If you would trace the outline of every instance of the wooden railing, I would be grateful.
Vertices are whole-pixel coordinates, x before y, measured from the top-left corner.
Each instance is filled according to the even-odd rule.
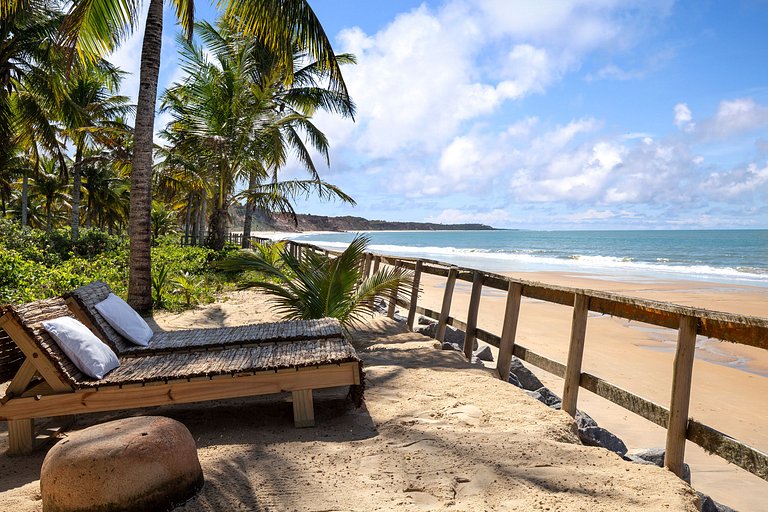
[[[393,317],[396,304],[408,309],[407,324],[412,330],[416,313],[438,320],[436,339],[443,341],[447,324],[465,331],[464,355],[471,359],[474,337],[499,349],[496,369],[500,379],[508,381],[512,355],[565,380],[561,408],[574,417],[576,411],[579,389],[584,388],[662,427],[667,429],[665,466],[682,478],[686,439],[763,479],[768,481],[768,455],[688,416],[696,335],[718,339],[768,350],[768,319],[706,310],[592,290],[557,286],[522,280],[483,271],[449,265],[434,260],[402,258],[367,253],[364,266],[366,274],[377,269],[383,264],[410,269],[414,272],[413,288],[409,301],[389,296],[388,316]],[[674,360],[671,399],[667,408],[645,399],[591,374],[581,371],[587,320],[590,311],[677,330],[677,346]],[[569,350],[566,364],[555,361],[517,344],[515,339],[522,296],[573,307],[573,314]],[[507,292],[501,336],[476,327],[483,286]],[[417,305],[420,280],[423,273],[447,278],[440,312]],[[466,322],[449,316],[454,287],[457,280],[471,282],[472,286]],[[298,258],[304,251],[310,251],[338,254],[312,245],[290,241],[287,248]],[[255,238],[259,243],[268,240]]]

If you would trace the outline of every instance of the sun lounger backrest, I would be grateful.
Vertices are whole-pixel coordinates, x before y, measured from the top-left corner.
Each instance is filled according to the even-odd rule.
[[[13,340],[4,330],[0,328],[0,384],[10,380],[14,377],[24,360],[25,356]]]
[[[42,322],[64,316],[73,316],[65,301],[59,297],[54,297],[25,304],[13,306],[6,306],[4,313],[10,315],[14,323],[27,335],[34,345],[52,364],[62,381],[66,382],[73,386],[92,380],[83,374],[66,355],[43,327]]]
[[[112,291],[106,283],[102,281],[94,281],[94,282],[76,289],[65,295],[65,297],[74,299],[78,306],[84,310],[90,321],[99,332],[95,333],[119,355],[123,354],[136,346],[112,328],[112,327],[103,317],[94,306],[107,298]]]

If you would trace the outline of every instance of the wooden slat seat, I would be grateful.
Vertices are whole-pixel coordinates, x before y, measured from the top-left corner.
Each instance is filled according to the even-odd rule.
[[[331,318],[273,322],[230,327],[156,332],[146,347],[138,346],[127,340],[110,326],[94,306],[106,298],[111,291],[108,285],[102,281],[97,281],[70,292],[66,296],[72,310],[81,320],[94,330],[104,342],[111,346],[118,355],[124,356],[145,353],[177,351],[187,349],[219,348],[229,346],[256,343],[267,341],[293,341],[334,338],[342,337],[342,330],[338,321]]]
[[[71,295],[66,299],[59,297],[3,308],[0,318],[0,347],[16,356],[7,358],[15,375],[0,402],[0,420],[8,421],[9,453],[23,453],[34,448],[33,418],[65,416],[88,412],[108,411],[291,391],[296,426],[313,426],[312,389],[351,385],[350,394],[359,406],[362,399],[362,366],[355,350],[345,338],[337,321],[331,319],[251,325],[238,328],[188,330],[175,337],[170,332],[158,333],[148,349],[136,350],[127,346],[118,355],[121,365],[99,381],[86,376],[72,363],[42,326],[42,321],[67,315],[80,319],[106,343],[105,334],[93,326],[102,318],[92,319],[82,313],[88,309],[74,303]],[[10,350],[8,340],[12,340],[17,353]]]

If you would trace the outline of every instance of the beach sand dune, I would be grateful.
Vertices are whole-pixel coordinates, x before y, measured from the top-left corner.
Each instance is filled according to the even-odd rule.
[[[432,340],[407,331],[389,319],[377,318],[353,336],[366,367],[366,400],[363,408],[354,409],[345,397],[345,389],[316,392],[317,428],[294,429],[287,395],[153,409],[144,412],[169,416],[185,423],[196,440],[206,482],[201,494],[177,510],[199,511],[228,510],[580,510],[696,510],[694,491],[664,469],[627,463],[611,452],[580,445],[569,417],[528,397],[523,391],[496,379],[485,369],[469,365],[458,353],[434,350]],[[0,510],[40,511],[38,471],[44,454],[40,453],[12,459],[0,454]],[[236,292],[230,300],[178,315],[160,315],[156,320],[159,327],[203,325],[210,326],[269,319],[270,313],[261,308],[264,297],[252,292]],[[120,414],[82,416],[78,428],[120,416]],[[7,448],[7,434],[0,431],[0,453]]]

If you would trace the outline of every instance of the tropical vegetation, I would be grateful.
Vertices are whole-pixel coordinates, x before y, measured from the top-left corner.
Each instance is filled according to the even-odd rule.
[[[374,298],[381,295],[390,296],[393,292],[404,297],[411,291],[413,280],[412,272],[404,269],[391,267],[377,271],[368,277],[364,275],[364,259],[367,246],[370,240],[367,236],[358,235],[342,253],[334,257],[318,252],[305,252],[299,259],[283,246],[278,246],[279,260],[274,257],[275,249],[268,246],[252,251],[241,251],[217,263],[217,267],[230,272],[252,271],[258,277],[239,281],[242,288],[257,288],[269,294],[274,310],[286,319],[310,319],[328,317],[336,318],[347,328],[361,322],[374,313]]]
[[[162,1],[150,0],[144,35],[138,101],[134,107],[119,93],[122,73],[104,59],[139,25],[139,0],[109,0],[60,2],[53,0],[0,0],[0,216],[11,224],[3,223],[4,236],[15,236],[32,244],[27,254],[13,241],[4,240],[0,279],[0,302],[26,300],[54,293],[97,275],[97,270],[139,310],[175,302],[164,295],[177,290],[176,301],[191,305],[200,299],[193,290],[208,286],[211,274],[200,280],[198,270],[176,267],[163,256],[172,253],[181,260],[198,250],[206,251],[206,261],[226,253],[231,207],[245,204],[245,233],[250,232],[250,220],[255,209],[292,213],[295,198],[309,194],[353,203],[352,198],[322,178],[310,154],[318,154],[328,164],[328,141],[311,117],[320,110],[351,118],[355,111],[341,73],[341,64],[355,62],[351,55],[336,55],[307,0],[221,0],[222,18],[214,25],[194,22],[192,1],[173,0],[183,33],[180,44],[186,78],[161,94],[163,107],[173,120],[161,130],[163,145],[155,145],[155,107],[162,35]],[[304,179],[283,179],[282,172],[292,154],[307,173]],[[81,238],[86,246],[94,240],[109,240],[110,249],[81,255]],[[180,239],[206,244],[206,249],[179,246]],[[76,275],[68,269],[99,261]],[[200,39],[192,40],[193,29]]]

